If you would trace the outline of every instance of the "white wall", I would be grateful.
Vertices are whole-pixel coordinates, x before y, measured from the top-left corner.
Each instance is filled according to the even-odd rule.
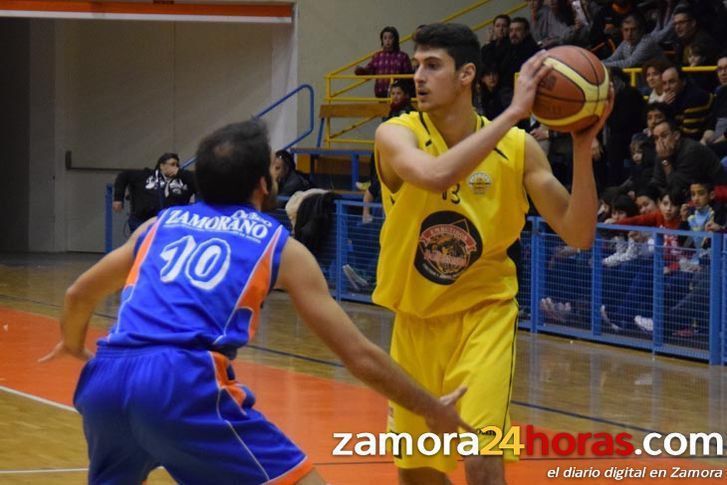
[[[114,173],[99,171],[82,172],[65,170],[64,153],[71,150],[74,166],[102,168],[139,168],[152,165],[163,151],[177,151],[184,160],[191,157],[201,136],[226,123],[247,118],[301,83],[311,83],[316,89],[316,112],[324,93],[323,74],[379,47],[378,33],[384,25],[395,25],[403,37],[421,23],[429,23],[471,4],[471,0],[403,0],[395,3],[381,0],[297,0],[294,25],[182,23],[78,20],[30,20],[28,82],[29,86],[28,203],[22,208],[15,208],[16,215],[30,218],[22,235],[31,251],[103,251],[104,186],[113,181]],[[308,127],[308,109],[304,98],[286,103],[267,117],[274,149]],[[470,26],[519,2],[508,0],[494,0],[491,5],[464,19]],[[315,133],[301,143],[315,142]],[[403,48],[411,53],[410,45]]]

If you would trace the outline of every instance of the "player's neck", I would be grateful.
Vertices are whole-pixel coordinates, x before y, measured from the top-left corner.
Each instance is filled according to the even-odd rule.
[[[441,135],[448,147],[452,147],[474,132],[477,126],[477,117],[470,101],[466,100],[451,106],[447,109],[437,110],[427,113],[430,119]]]

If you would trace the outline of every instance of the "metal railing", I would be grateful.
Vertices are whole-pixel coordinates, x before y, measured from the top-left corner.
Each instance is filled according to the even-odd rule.
[[[369,96],[345,96],[345,94],[370,82],[379,79],[388,79],[390,83],[397,79],[413,79],[413,74],[367,75],[357,75],[345,72],[368,60],[379,50],[374,50],[325,75],[325,90],[324,103],[367,103],[381,101],[381,98]],[[342,138],[338,135],[347,133],[368,123],[376,118],[363,119],[337,132],[327,133],[323,140],[327,147],[332,143],[361,144],[372,145],[374,140],[363,138]],[[445,23],[452,22],[489,4],[493,0],[481,0],[450,15],[439,21]],[[493,17],[470,26],[475,33],[493,23]],[[514,7],[500,13],[510,15],[527,7],[527,3],[523,2]],[[400,38],[400,45],[412,41],[412,33]],[[351,81],[341,87],[334,87],[334,83],[342,81]]]

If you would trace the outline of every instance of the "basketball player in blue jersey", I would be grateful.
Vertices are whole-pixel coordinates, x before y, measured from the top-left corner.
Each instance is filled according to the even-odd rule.
[[[364,337],[330,295],[315,258],[277,222],[260,211],[274,206],[276,188],[270,174],[271,156],[266,129],[260,121],[249,121],[222,128],[205,138],[198,148],[196,174],[201,201],[190,206],[169,208],[140,227],[127,242],[81,275],[67,290],[61,320],[61,340],[43,361],[67,354],[86,360],[73,402],[81,414],[90,456],[89,483],[140,484],[154,467],[163,466],[180,483],[291,484],[324,484],[305,454],[254,407],[253,392],[236,382],[230,363],[238,349],[252,339],[258,326],[262,302],[276,284],[287,290],[299,314],[356,377],[405,408],[424,417],[434,432],[456,432],[459,427],[470,430],[454,409],[464,387],[438,400],[414,382],[379,348]],[[95,306],[108,295],[123,288],[118,319],[107,337],[100,340],[95,358],[84,346],[88,323]]]

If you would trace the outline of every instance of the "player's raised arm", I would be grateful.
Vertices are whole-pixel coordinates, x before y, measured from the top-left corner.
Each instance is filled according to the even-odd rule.
[[[529,134],[526,138],[524,185],[527,192],[532,199],[538,211],[548,223],[568,245],[577,248],[586,249],[590,247],[595,237],[595,227],[597,218],[598,200],[592,165],[591,145],[610,114],[613,104],[613,91],[611,90],[608,104],[601,118],[593,125],[579,132],[573,133],[573,182],[570,194],[554,176],[547,158],[538,144]]]
[[[358,329],[331,296],[317,262],[308,250],[297,241],[289,238],[283,251],[278,278],[279,285],[287,290],[296,309],[306,323],[323,342],[337,354],[351,373],[380,393],[410,410],[425,417],[430,428],[435,432],[457,432],[458,427],[472,430],[459,416],[454,407],[457,400],[465,391],[463,387],[440,399],[435,398],[413,380],[381,349],[366,338]]]
[[[415,137],[407,128],[387,123],[380,125],[376,132],[375,141],[383,181],[393,190],[397,190],[402,180],[434,192],[441,192],[465,177],[495,148],[499,140],[520,120],[530,115],[537,85],[547,74],[551,68],[543,63],[548,54],[544,50],[535,55],[522,66],[512,104],[499,116],[485,127],[449,148],[447,152],[436,157],[418,149]],[[473,117],[474,124],[474,111],[469,111]],[[414,81],[420,74],[419,69]]]
[[[49,354],[38,360],[42,362],[46,362],[63,354],[67,354],[86,361],[93,356],[85,347],[85,341],[89,322],[94,309],[103,298],[121,289],[134,262],[134,248],[138,238],[157,218],[153,218],[147,221],[135,231],[132,235],[124,244],[107,255],[78,277],[72,285],[66,290],[63,308],[60,320],[61,332],[61,339]]]

